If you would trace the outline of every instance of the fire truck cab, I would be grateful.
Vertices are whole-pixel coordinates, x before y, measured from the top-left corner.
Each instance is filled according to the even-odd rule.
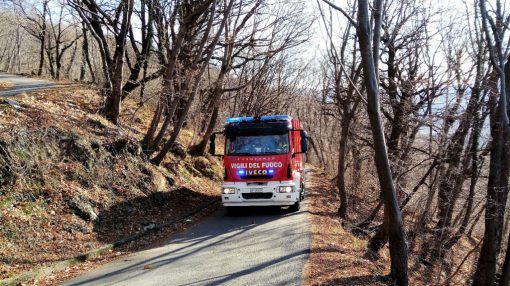
[[[304,153],[308,150],[307,133],[301,127],[300,121],[286,115],[275,115],[273,116],[238,117],[228,118],[223,131],[218,133],[225,135],[225,142],[223,160],[225,168],[224,181],[221,187],[221,193],[222,202],[225,207],[250,206],[290,206],[290,211],[297,211],[300,207],[300,202],[305,198]],[[216,133],[211,136],[210,147],[211,154],[215,154]]]

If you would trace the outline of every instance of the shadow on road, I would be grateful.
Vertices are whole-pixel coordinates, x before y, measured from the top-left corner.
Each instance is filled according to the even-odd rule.
[[[289,210],[289,207],[265,206],[261,206],[257,207],[237,207],[229,209],[225,213],[226,216],[233,217],[260,216],[271,216],[280,217],[285,215],[292,214]]]
[[[284,262],[287,260],[298,257],[302,255],[308,255],[310,251],[306,250],[302,250],[295,252],[260,264],[254,267],[236,272],[226,275],[218,276],[192,282],[180,285],[180,286],[199,285],[221,285],[221,284],[243,276],[251,274],[264,269],[278,263]],[[294,282],[289,284],[298,285],[299,280],[294,281],[287,281],[290,282]],[[268,285],[271,284],[268,280]]]
[[[167,192],[157,192],[144,196],[132,198],[99,211],[97,221],[94,225],[94,231],[97,235],[98,240],[105,243],[111,243],[127,237],[143,230],[159,224],[165,223],[174,218],[187,213],[199,206],[216,199],[217,198],[198,193],[186,188],[180,188]],[[122,190],[116,190],[117,193]]]
[[[113,264],[67,285],[93,285],[128,284],[137,281],[152,285],[157,285],[156,280],[143,280],[149,277],[158,277],[164,273],[169,276],[168,285],[216,285],[238,279],[246,279],[251,274],[261,271],[274,271],[270,268],[280,264],[290,268],[298,260],[306,260],[309,254],[308,244],[305,242],[303,247],[294,248],[288,241],[302,241],[303,237],[308,237],[308,228],[302,225],[304,219],[294,220],[294,216],[303,215],[304,211],[291,213],[286,209],[274,207],[251,207],[241,209],[233,216],[227,215],[223,209],[211,217],[190,230],[174,236],[162,247],[150,249]],[[202,270],[192,269],[196,267],[204,267],[204,271],[219,268],[211,274],[196,274],[172,283],[171,275],[190,275],[184,273]],[[287,271],[285,277],[279,277],[289,285],[300,285],[301,273],[288,275],[294,271]],[[113,220],[111,224],[121,224],[129,219],[123,219],[122,222]],[[243,265],[243,261],[251,261],[248,265]],[[258,282],[253,285],[263,285]]]

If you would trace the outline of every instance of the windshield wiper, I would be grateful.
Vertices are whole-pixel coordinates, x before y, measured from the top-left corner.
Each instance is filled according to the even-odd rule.
[[[242,155],[240,156],[245,155],[256,155],[251,153],[246,152],[244,153],[231,153],[227,155],[237,156],[235,155]]]

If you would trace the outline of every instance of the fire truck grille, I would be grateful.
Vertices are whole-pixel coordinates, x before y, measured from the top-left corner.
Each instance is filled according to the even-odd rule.
[[[243,199],[248,199],[246,200],[253,199],[271,199],[273,195],[272,193],[243,193],[242,195]]]

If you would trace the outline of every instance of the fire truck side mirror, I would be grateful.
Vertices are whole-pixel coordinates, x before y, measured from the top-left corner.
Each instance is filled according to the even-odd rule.
[[[209,151],[211,155],[215,156],[215,144],[216,134],[213,133],[210,138],[210,149]]]
[[[306,131],[302,130],[300,131],[301,143],[301,152],[306,153],[308,149],[308,136]]]

